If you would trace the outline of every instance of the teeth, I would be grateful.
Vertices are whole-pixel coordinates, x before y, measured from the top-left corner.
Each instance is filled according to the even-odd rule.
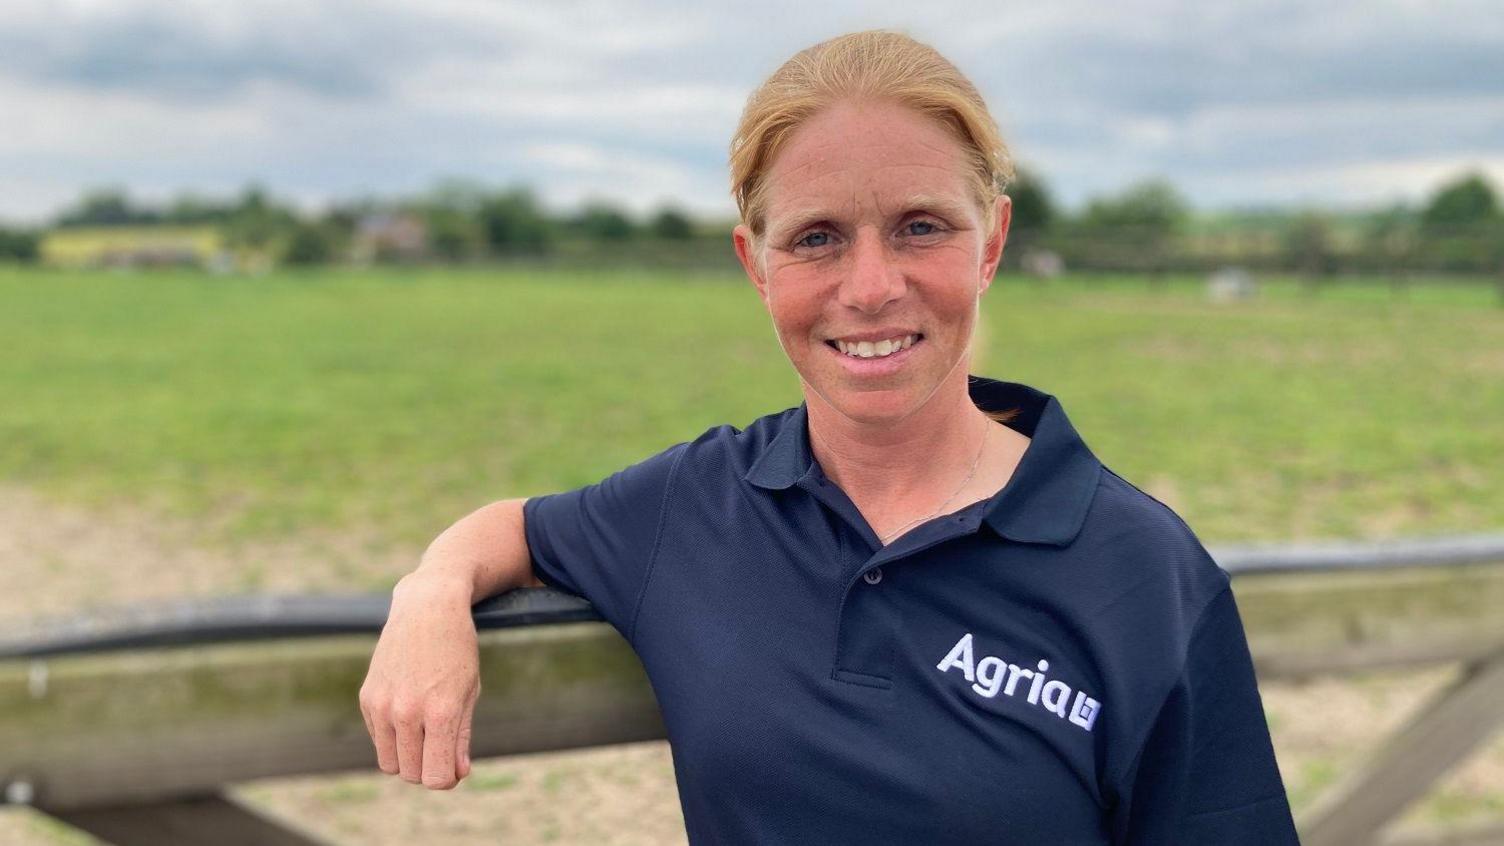
[[[909,335],[898,338],[881,340],[875,343],[867,341],[856,342],[852,343],[837,339],[834,343],[842,353],[855,357],[867,358],[884,357],[902,349],[907,349],[917,341],[917,335]]]

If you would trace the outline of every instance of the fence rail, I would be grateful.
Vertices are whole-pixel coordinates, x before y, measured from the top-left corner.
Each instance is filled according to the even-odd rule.
[[[224,794],[224,786],[251,779],[375,768],[374,754],[355,703],[374,641],[388,610],[388,597],[259,596],[125,608],[42,626],[0,640],[0,796],[9,803],[26,803],[112,844],[240,843],[313,844],[316,837],[265,817]],[[1437,662],[1462,662],[1462,675],[1300,816],[1301,839],[1309,846],[1386,843],[1382,830],[1504,721],[1504,534],[1380,543],[1219,548],[1212,555],[1230,573],[1260,679],[1332,674]],[[546,589],[524,589],[488,599],[473,609],[480,635],[483,696],[476,706],[472,747],[475,758],[663,738],[656,701],[634,652],[583,600]],[[1406,846],[1504,842],[1504,828],[1405,841]]]

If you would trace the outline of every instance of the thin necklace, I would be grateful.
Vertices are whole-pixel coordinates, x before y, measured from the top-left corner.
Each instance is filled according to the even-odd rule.
[[[967,475],[960,485],[935,511],[914,520],[885,535],[879,535],[880,541],[885,545],[891,539],[908,528],[937,516],[967,485],[971,481],[978,466],[991,428],[989,418],[984,417],[984,428],[983,437],[976,457]],[[823,446],[825,443],[822,437],[815,433]],[[814,432],[813,426],[809,431]],[[827,453],[830,448],[826,445]]]
[[[890,540],[909,528],[915,525],[933,518],[941,513],[945,508],[967,485],[971,481],[978,466],[987,441],[987,436],[991,428],[989,424],[990,420],[984,416],[984,431],[977,455],[967,475],[960,485],[935,511],[909,522],[887,534],[879,536],[884,546]]]

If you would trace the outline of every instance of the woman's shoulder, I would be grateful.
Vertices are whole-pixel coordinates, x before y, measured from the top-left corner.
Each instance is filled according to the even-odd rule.
[[[730,472],[736,470],[743,474],[768,450],[774,448],[776,442],[802,437],[802,433],[793,430],[792,426],[800,422],[799,406],[757,417],[743,428],[726,422],[711,426],[687,443],[688,459],[693,463]],[[791,453],[796,452],[791,443],[782,443],[779,447]]]
[[[1194,533],[1184,519],[1169,505],[1103,464],[1090,518],[1097,521],[1114,524],[1114,528],[1167,542],[1198,543]]]
[[[1117,596],[1131,596],[1154,607],[1150,610],[1172,614],[1175,619],[1194,620],[1200,610],[1230,585],[1230,579],[1185,520],[1167,504],[1103,465],[1097,490],[1082,531],[1077,539],[1082,557],[1099,562],[1101,570],[1097,574],[1108,601]]]

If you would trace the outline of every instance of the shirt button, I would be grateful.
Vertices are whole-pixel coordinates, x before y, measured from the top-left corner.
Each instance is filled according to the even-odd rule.
[[[866,582],[871,585],[877,585],[882,579],[882,571],[881,567],[877,567],[864,573],[863,577]]]

